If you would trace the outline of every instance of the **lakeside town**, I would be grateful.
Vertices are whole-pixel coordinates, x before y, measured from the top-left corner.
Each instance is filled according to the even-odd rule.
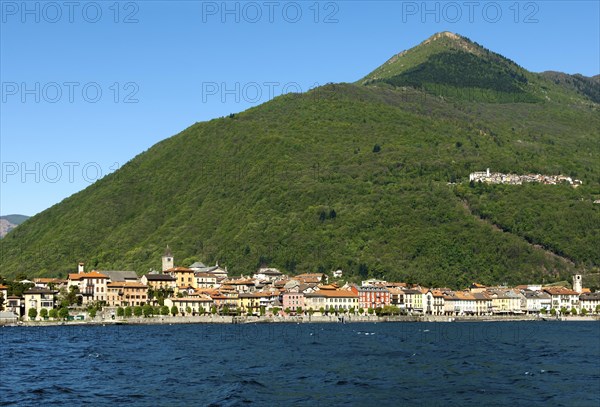
[[[0,285],[0,324],[9,324],[38,321],[124,321],[128,318],[161,316],[175,318],[203,316],[219,317],[277,317],[286,318],[306,316],[365,317],[406,316],[459,317],[486,317],[529,316],[556,318],[570,316],[600,316],[600,294],[582,286],[582,275],[574,275],[571,288],[560,285],[543,286],[535,283],[513,287],[501,286],[488,287],[474,282],[465,289],[434,288],[376,279],[364,280],[361,284],[343,283],[343,270],[333,271],[331,277],[324,273],[306,273],[290,277],[274,268],[260,268],[251,276],[229,277],[227,269],[217,265],[207,266],[197,261],[187,267],[175,266],[172,252],[168,246],[162,258],[162,272],[153,271],[140,277],[133,271],[86,271],[83,263],[78,264],[76,273],[68,274],[67,279],[49,278],[15,281]]]

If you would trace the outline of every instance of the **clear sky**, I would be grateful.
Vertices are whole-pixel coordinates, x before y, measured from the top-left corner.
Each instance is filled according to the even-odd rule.
[[[395,54],[413,46],[440,30],[459,33],[535,72],[554,70],[591,76],[600,74],[600,1],[322,1],[94,1],[1,1],[0,31],[0,80],[2,87],[0,119],[0,214],[36,214],[87,186],[161,140],[175,134],[194,123],[244,110],[288,91],[301,91],[330,82],[354,82]]]

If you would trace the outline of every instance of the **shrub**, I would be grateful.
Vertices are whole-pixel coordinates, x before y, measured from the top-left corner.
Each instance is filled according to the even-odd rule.
[[[54,309],[50,309],[49,313],[49,317],[54,319],[58,318],[58,310],[53,308]]]
[[[169,315],[169,307],[165,305],[163,305],[160,309],[160,315],[166,316]]]
[[[152,306],[148,304],[147,304],[142,307],[142,313],[144,317],[148,317],[152,315],[154,310]]]
[[[69,314],[69,312],[68,308],[64,307],[58,311],[58,316],[63,319],[64,319],[68,318]]]
[[[116,313],[117,316],[119,317],[123,317],[125,314],[125,309],[122,307],[118,307]]]
[[[171,311],[172,316],[176,316],[178,312],[178,310],[176,306],[174,305],[172,306],[170,311]]]
[[[37,309],[33,308],[30,308],[28,312],[28,316],[30,320],[35,320],[38,314]]]
[[[46,319],[48,316],[48,310],[46,308],[42,308],[40,311],[40,317]]]

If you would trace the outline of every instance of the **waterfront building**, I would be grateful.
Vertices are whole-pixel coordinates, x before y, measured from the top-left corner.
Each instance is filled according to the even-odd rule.
[[[119,282],[111,282],[107,284],[107,305],[115,307],[138,306],[146,305],[148,299],[148,286],[140,282],[124,281]]]
[[[305,294],[305,305],[306,309],[312,309],[315,311],[319,311],[322,307],[324,310],[337,311],[346,311],[353,307],[356,311],[359,308],[358,295],[350,290],[340,290],[331,286],[324,286],[312,293]]]
[[[554,286],[550,287],[544,287],[543,291],[549,294],[552,302],[551,307],[556,310],[561,310],[559,309],[564,308],[570,311],[574,307],[578,309],[579,307],[579,293],[573,290],[564,287],[558,286]]]
[[[444,315],[445,305],[444,295],[442,291],[439,290],[429,289],[424,296],[424,301],[423,305],[424,309],[424,313],[428,315]]]
[[[384,286],[361,286],[351,285],[350,288],[354,293],[358,295],[359,301],[359,307],[367,309],[372,307],[373,309],[390,305],[390,291]]]
[[[105,302],[106,300],[108,276],[99,272],[93,271],[86,274],[83,270],[83,264],[80,262],[79,273],[72,273],[68,275],[67,289],[71,289],[71,287],[77,287],[79,292],[78,296],[82,297],[82,305],[87,305],[96,302]]]
[[[585,309],[589,313],[598,313],[597,310],[600,305],[600,292],[596,292],[594,293],[584,293],[579,296],[580,308],[581,310]]]
[[[24,315],[29,319],[28,315],[30,309],[35,309],[39,317],[41,309],[47,309],[48,311],[56,306],[55,305],[56,298],[55,296],[57,292],[52,290],[41,288],[35,287],[28,290],[23,293],[24,298],[25,310]]]
[[[286,292],[282,294],[282,305],[284,309],[288,308],[295,312],[298,307],[305,309],[305,298],[303,293],[299,292]]]

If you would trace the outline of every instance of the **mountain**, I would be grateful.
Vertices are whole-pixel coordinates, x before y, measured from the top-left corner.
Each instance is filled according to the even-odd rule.
[[[12,214],[14,215],[0,216],[0,238],[4,237],[7,233],[22,223],[30,217],[23,215]]]
[[[571,75],[559,72],[552,71],[542,72],[541,75],[557,84],[574,91],[582,95],[587,97],[596,103],[600,103],[600,75],[592,77],[587,77],[579,74]]]
[[[22,271],[31,275],[63,275],[83,260],[90,269],[134,269],[140,274],[160,267],[160,258],[167,243],[173,249],[176,265],[187,265],[197,260],[227,265],[231,274],[247,274],[264,264],[290,272],[345,270],[344,276],[356,280],[370,276],[440,286],[460,287],[475,281],[486,284],[562,281],[578,270],[592,277],[600,265],[600,205],[592,203],[600,197],[599,104],[572,86],[535,74],[459,35],[443,32],[396,56],[356,83],[329,84],[306,93],[284,95],[241,113],[193,125],[135,157],[122,168],[29,220],[0,241],[0,272],[8,277]],[[582,186],[526,184],[518,186],[469,184],[469,173],[487,169],[502,173],[566,175],[583,181]]]

